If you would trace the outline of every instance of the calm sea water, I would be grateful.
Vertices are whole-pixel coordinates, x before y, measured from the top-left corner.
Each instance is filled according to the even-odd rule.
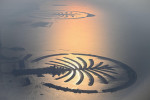
[[[136,0],[111,1],[99,0],[55,0],[57,1],[50,0],[29,0],[25,1],[13,0],[1,0],[0,5],[0,45],[0,100],[71,100],[69,99],[76,100],[118,100],[149,100],[150,98],[148,94],[150,90],[149,87],[150,80],[148,79],[149,73],[149,60],[150,56],[149,49],[150,51],[149,39],[150,35],[149,24],[150,26],[149,19],[150,15],[149,10],[149,6],[150,2],[146,0],[142,1]],[[52,77],[51,73],[49,74],[42,74],[44,77],[40,76],[41,74],[31,74],[19,76],[15,76],[12,72],[13,70],[46,68],[50,66],[47,63],[58,65],[63,65],[60,63],[66,64],[63,60],[71,62],[72,64],[67,63],[67,64],[73,68],[79,64],[74,61],[63,58],[67,57],[80,63],[82,67],[85,66],[81,59],[85,60],[88,66],[90,66],[93,58],[95,65],[102,61],[104,65],[110,64],[108,65],[115,67],[115,71],[118,75],[116,80],[109,80],[110,84],[101,84],[96,75],[90,72],[94,79],[94,85],[89,87],[88,83],[93,81],[92,80],[83,69],[82,71],[85,79],[79,85],[75,85],[81,76],[79,69],[74,77],[73,76],[73,71],[67,76],[59,80],[54,79],[63,76],[63,75]],[[75,93],[67,91],[59,90],[55,88],[50,88],[42,84],[46,83],[50,83],[64,88],[84,90],[98,90],[98,92],[102,92],[103,89],[115,87],[129,80],[134,80],[135,82],[127,87],[114,92],[101,93],[94,93],[90,94],[84,93]],[[122,63],[128,65],[137,75],[137,80],[132,77],[132,71],[123,67]],[[93,56],[73,55],[71,53],[90,54]],[[50,56],[47,55],[59,54],[69,54],[70,55]],[[108,69],[105,75],[101,73],[101,76],[107,79]],[[67,82],[63,82],[72,76],[73,78]],[[101,56],[101,58],[94,57],[93,55],[97,56]],[[113,76],[113,74],[109,72],[109,75]],[[55,63],[50,62],[48,61],[55,61]],[[118,64],[119,61],[122,64]],[[34,60],[39,59],[41,60]]]

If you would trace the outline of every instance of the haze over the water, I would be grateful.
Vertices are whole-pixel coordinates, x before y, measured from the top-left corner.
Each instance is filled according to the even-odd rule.
[[[150,10],[150,0],[73,0],[0,0],[0,100],[71,100],[100,100],[149,100],[150,98],[149,94],[150,90],[149,86],[150,82],[149,76],[150,64],[149,60],[150,56],[150,38]],[[51,74],[40,74],[43,73],[48,73],[49,66],[45,64],[51,62],[55,59],[60,63],[59,61],[63,62],[63,60],[67,58],[60,59],[55,56],[48,58],[48,55],[61,54],[68,54],[73,53],[90,54],[99,56],[108,58],[102,62],[107,65],[110,59],[126,64],[129,68],[125,68],[128,74],[122,70],[116,70],[117,73],[124,75],[123,79],[133,79],[130,77],[124,77],[127,75],[136,77],[131,72],[130,68],[136,72],[137,76],[137,80],[135,79],[132,85],[127,88],[111,93],[100,93],[88,94],[72,93],[75,92],[86,92],[93,89],[93,87],[88,86],[89,78],[92,84],[92,76],[95,74],[91,74],[91,78],[85,71],[83,76],[78,68],[74,70],[62,68],[60,73],[57,69],[55,74],[52,72],[58,68],[51,68]],[[88,58],[81,56],[78,59],[71,55],[69,55],[73,62],[71,66],[77,66],[78,62],[85,66],[87,61],[87,66],[91,64],[97,64],[99,60],[94,58]],[[19,73],[24,69],[28,69],[30,70],[25,70],[27,74],[32,74],[19,77],[13,75],[12,72],[15,69],[19,69]],[[69,71],[68,77],[63,76],[68,82],[55,80],[55,75],[64,74],[63,72]],[[80,74],[82,76],[81,81],[85,75],[83,82],[79,85],[75,85]],[[94,80],[95,87],[99,86],[103,89],[103,85],[97,85],[100,80]],[[113,73],[110,65],[105,75],[110,77],[107,72]],[[37,63],[38,58],[43,61]],[[87,87],[88,91],[81,91]],[[105,78],[101,77],[105,84]],[[34,59],[36,63],[31,63]],[[66,92],[59,90],[60,89],[65,90]],[[77,60],[76,65],[74,59]],[[114,86],[118,84],[114,82]],[[85,63],[81,62],[85,60]],[[69,78],[72,74],[73,76]],[[49,85],[45,83],[50,83]],[[75,70],[78,70],[76,73]]]

